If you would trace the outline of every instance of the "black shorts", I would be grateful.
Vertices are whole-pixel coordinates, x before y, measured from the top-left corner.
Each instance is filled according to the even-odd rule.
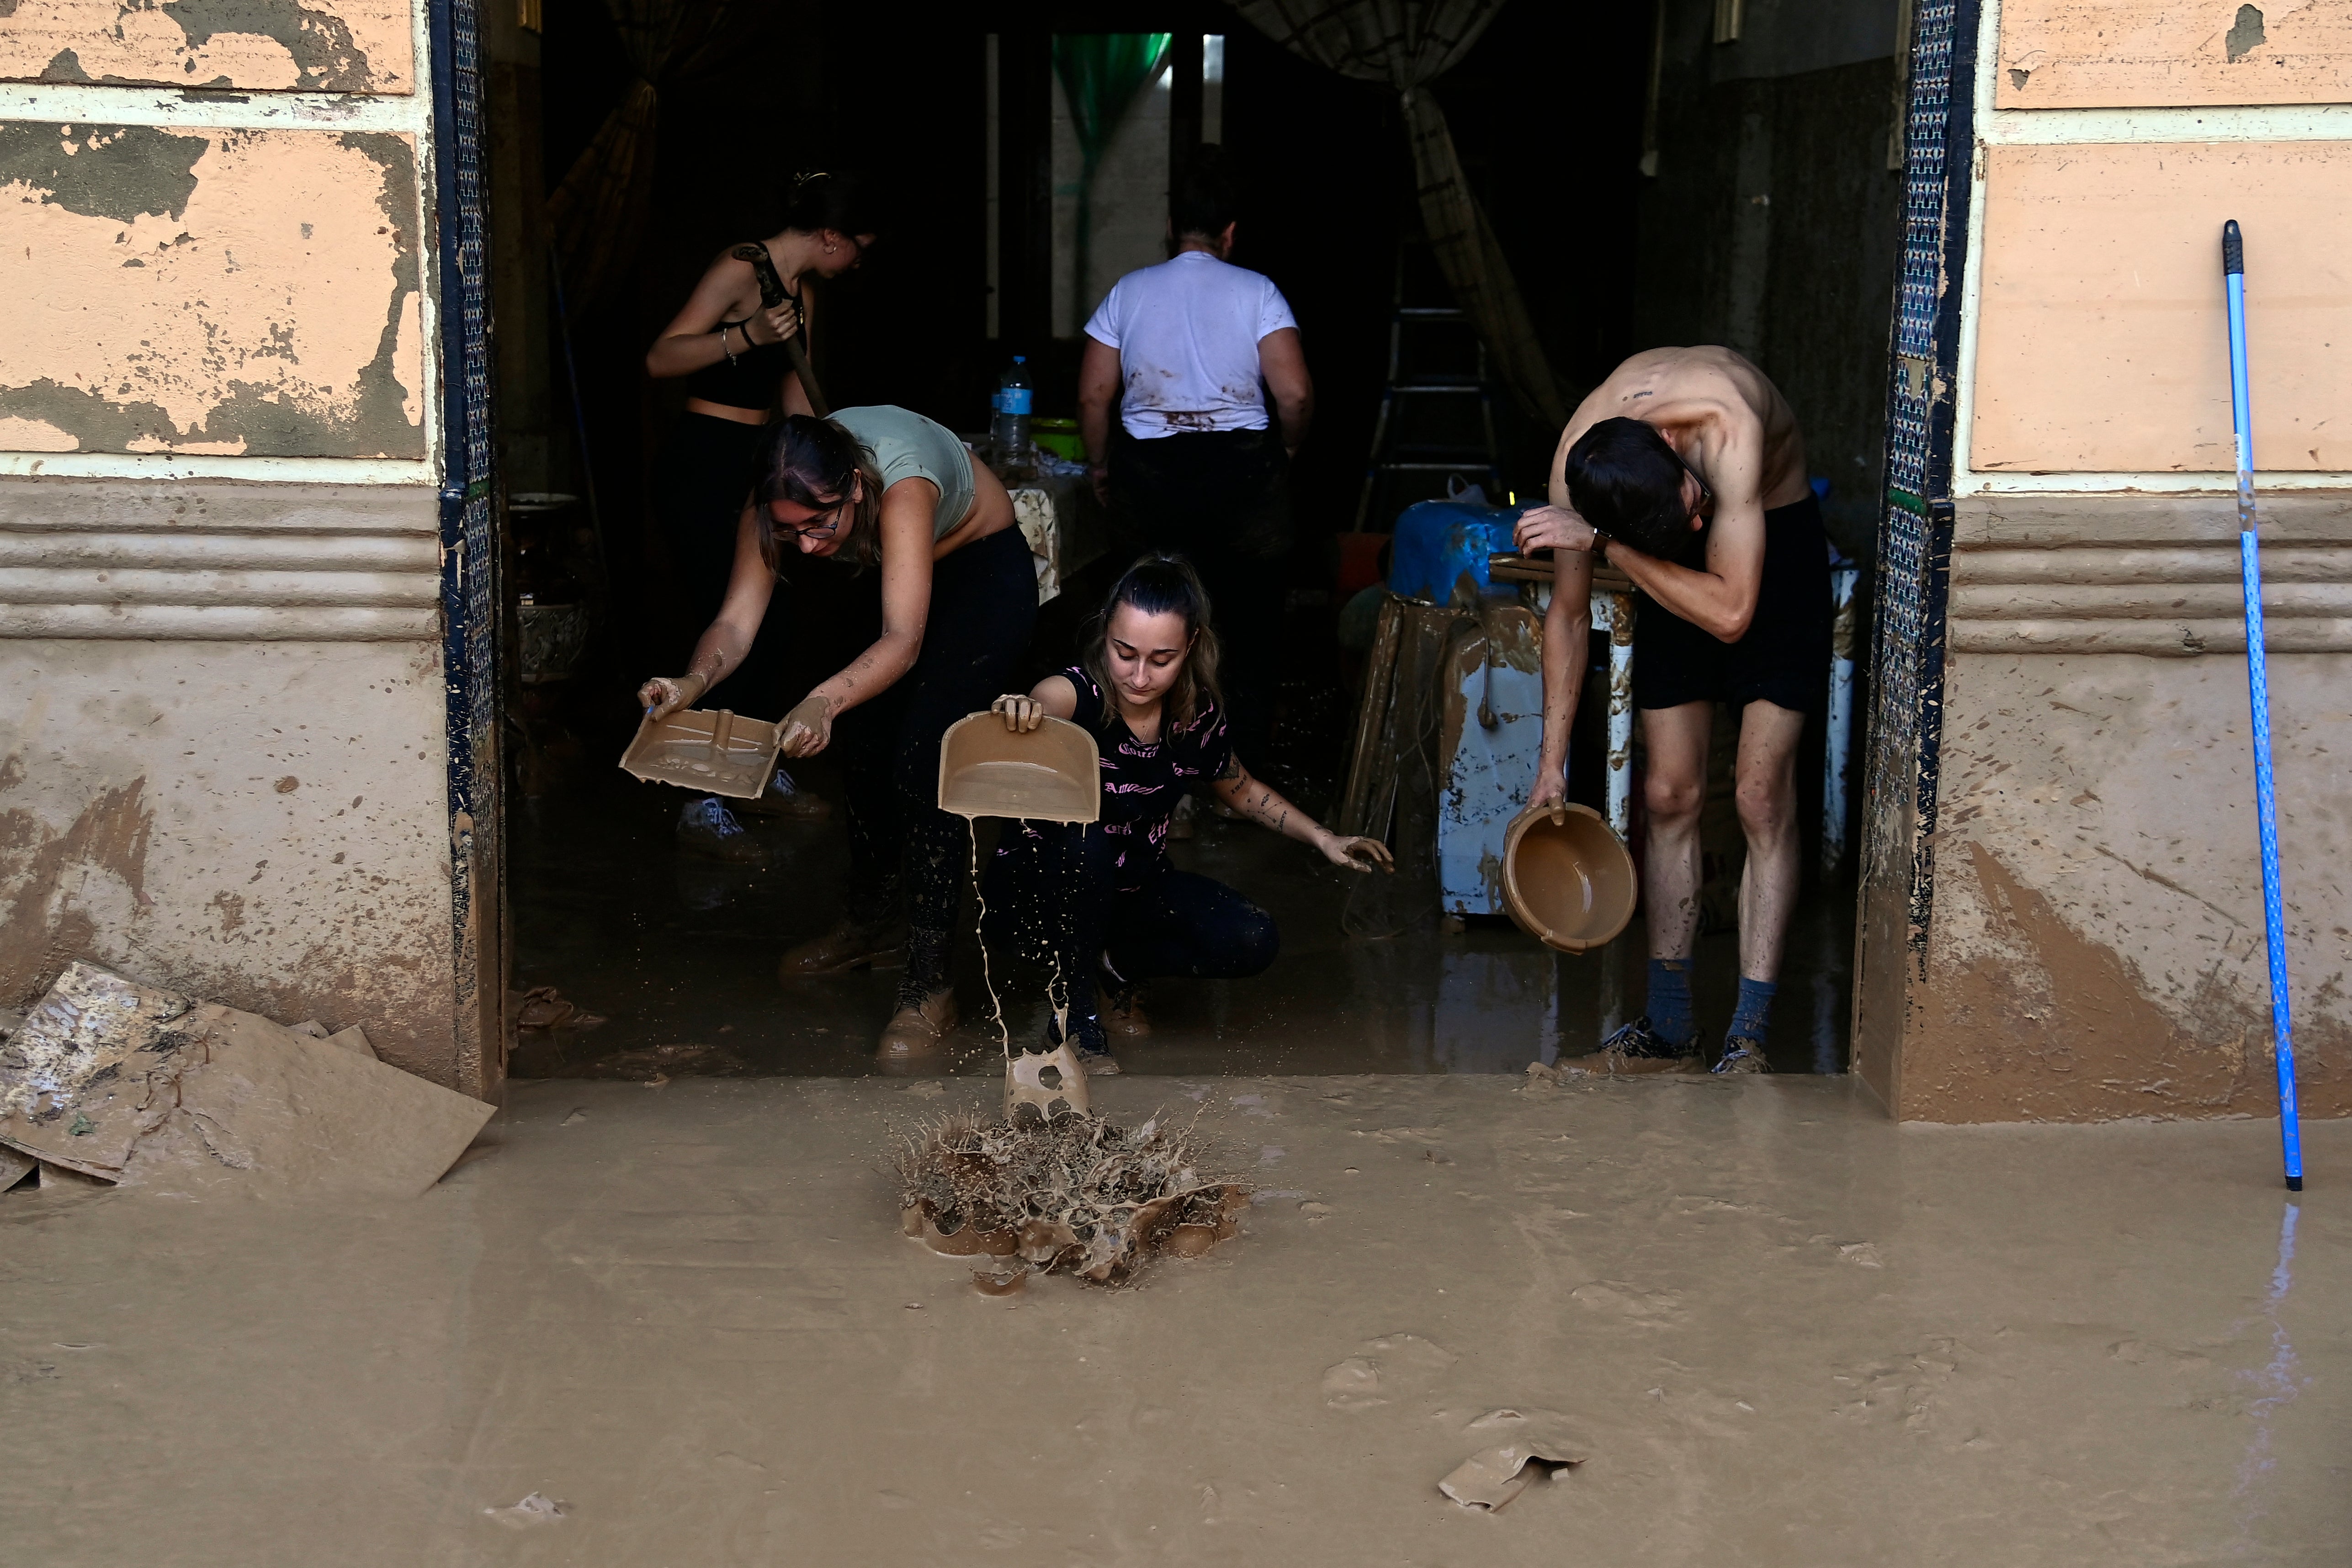
[[[1640,596],[1633,637],[1633,695],[1637,708],[1659,710],[1697,701],[1726,703],[1738,708],[1759,699],[1798,712],[1812,713],[1823,706],[1832,644],[1832,619],[1826,538],[1817,498],[1809,493],[1801,501],[1765,512],[1766,547],[1758,601],[1748,631],[1738,643],[1726,643],[1645,596]]]

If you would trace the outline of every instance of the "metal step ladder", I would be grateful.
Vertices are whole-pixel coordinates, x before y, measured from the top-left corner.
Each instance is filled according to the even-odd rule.
[[[1459,475],[1483,479],[1490,497],[1500,500],[1502,478],[1486,346],[1459,308],[1407,305],[1405,250],[1427,242],[1409,240],[1399,254],[1385,382],[1354,526],[1355,532],[1364,531],[1391,476],[1409,474]],[[1405,400],[1450,400],[1475,397],[1483,440],[1478,446],[1403,439],[1410,420],[1400,417]],[[1419,339],[1444,329],[1467,335],[1475,352],[1475,371],[1467,373],[1405,370],[1408,329]]]

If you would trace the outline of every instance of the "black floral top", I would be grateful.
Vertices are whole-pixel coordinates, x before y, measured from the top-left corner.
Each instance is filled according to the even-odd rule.
[[[1105,726],[1105,695],[1082,666],[1072,665],[1058,672],[1076,691],[1073,721],[1094,736],[1099,750],[1102,788],[1100,831],[1118,846],[1113,881],[1118,892],[1140,891],[1166,867],[1169,824],[1182,796],[1225,771],[1233,751],[1224,716],[1213,703],[1204,703],[1187,724],[1175,724],[1171,714],[1163,714],[1161,739],[1150,745],[1138,740],[1115,710]]]

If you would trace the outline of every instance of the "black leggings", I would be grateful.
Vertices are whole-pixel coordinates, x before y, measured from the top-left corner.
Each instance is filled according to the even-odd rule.
[[[1009,527],[936,561],[922,647],[914,666],[884,694],[840,716],[835,731],[847,779],[850,862],[848,915],[865,924],[886,920],[904,898],[912,930],[901,1001],[918,999],[950,984],[949,951],[971,841],[966,821],[937,807],[940,741],[948,727],[1007,692],[1025,661],[1036,614],[1036,580],[1031,554],[1019,528]]]
[[[654,465],[653,493],[660,528],[691,623],[687,646],[690,649],[719,612],[730,582],[740,517],[767,432],[766,427],[690,412],[680,414]],[[790,634],[783,624],[785,594],[773,595],[766,622],[738,671],[704,695],[707,706],[725,706],[770,721],[782,715],[777,691]],[[713,693],[724,693],[720,701],[708,701]]]
[[[983,885],[987,904],[983,937],[1013,956],[1057,971],[1054,1002],[1069,1008],[1070,1032],[1084,1051],[1107,1049],[1097,998],[1097,964],[1106,957],[1119,980],[1132,986],[1154,977],[1244,978],[1265,972],[1279,952],[1279,932],[1271,916],[1226,885],[1201,875],[1164,867],[1134,891],[1116,887],[1113,863],[1120,847],[1097,828],[1038,823],[1009,826]]]

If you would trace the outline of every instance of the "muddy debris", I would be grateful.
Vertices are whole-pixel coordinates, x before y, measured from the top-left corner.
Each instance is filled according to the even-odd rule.
[[[1439,1491],[1461,1506],[1497,1512],[1521,1494],[1538,1475],[1548,1478],[1584,1463],[1591,1457],[1591,1446],[1554,1411],[1495,1409],[1469,1423],[1465,1433],[1491,1440],[1498,1437],[1507,1440],[1479,1451],[1439,1481]]]
[[[420,1193],[451,1169],[494,1109],[377,1061],[360,1030],[296,1029],[256,1015],[146,986],[79,960],[69,965],[0,1048],[0,1176],[38,1161],[41,1184],[165,1185],[181,1191],[226,1181],[290,1192]]]
[[[751,1064],[738,1054],[719,1047],[693,1043],[673,1043],[614,1052],[571,1068],[558,1074],[562,1077],[633,1082],[656,1087],[678,1074],[704,1077],[735,1076],[748,1071]]]
[[[1100,1117],[1067,1113],[1018,1124],[958,1113],[919,1126],[905,1137],[897,1157],[904,1231],[942,1255],[1018,1258],[986,1273],[1065,1272],[1097,1284],[1121,1283],[1156,1251],[1194,1258],[1234,1233],[1250,1196],[1243,1184],[1208,1170],[1206,1145],[1191,1128],[1165,1128],[1156,1117],[1130,1134]]]
[[[485,1508],[483,1511],[485,1515],[509,1528],[527,1529],[541,1525],[559,1522],[569,1516],[570,1509],[564,1502],[548,1498],[541,1493],[532,1492],[511,1506]]]
[[[520,992],[507,992],[508,1015],[514,1028],[520,1030],[592,1030],[609,1021],[605,1017],[585,1011],[562,995],[553,986],[541,986]]]
[[[983,1296],[1003,1297],[1020,1293],[1025,1287],[1030,1271],[1028,1265],[1024,1262],[1008,1263],[975,1270],[972,1279],[975,1290]]]

